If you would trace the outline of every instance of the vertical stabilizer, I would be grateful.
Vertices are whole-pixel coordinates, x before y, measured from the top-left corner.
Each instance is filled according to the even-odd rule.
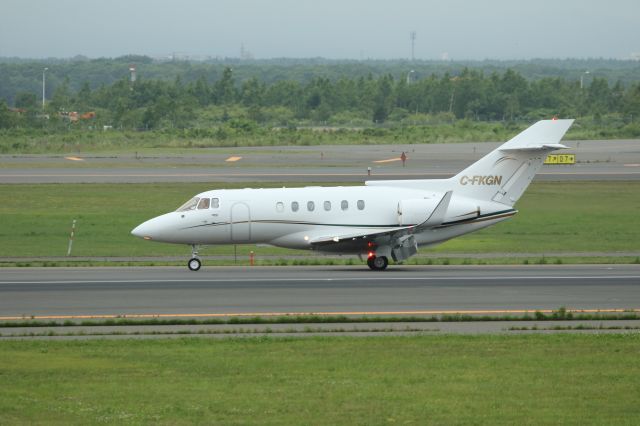
[[[548,153],[554,150],[566,148],[560,141],[574,120],[544,120],[536,123],[467,168],[451,179],[454,193],[476,199],[491,200],[511,206],[520,198],[542,165]]]

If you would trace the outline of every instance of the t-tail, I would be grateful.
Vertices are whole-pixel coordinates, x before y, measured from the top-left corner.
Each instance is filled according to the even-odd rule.
[[[548,153],[555,150],[569,148],[559,143],[574,121],[570,119],[555,119],[539,121],[450,179],[454,194],[476,199],[489,200],[512,206],[517,202],[531,182],[543,163]]]

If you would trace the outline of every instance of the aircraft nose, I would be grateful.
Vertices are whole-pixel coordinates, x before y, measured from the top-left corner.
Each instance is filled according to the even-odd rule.
[[[157,232],[157,226],[153,225],[154,219],[145,222],[139,225],[132,230],[131,234],[137,237],[142,238],[146,240],[152,240]]]
[[[173,230],[175,226],[175,216],[172,212],[167,214],[150,219],[134,228],[130,233],[134,236],[148,240],[171,242],[170,240],[174,237]]]

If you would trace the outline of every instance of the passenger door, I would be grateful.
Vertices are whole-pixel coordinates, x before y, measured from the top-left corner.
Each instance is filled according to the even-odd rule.
[[[231,240],[235,242],[248,242],[251,237],[251,231],[250,210],[248,204],[241,202],[239,202],[232,205],[231,210]]]

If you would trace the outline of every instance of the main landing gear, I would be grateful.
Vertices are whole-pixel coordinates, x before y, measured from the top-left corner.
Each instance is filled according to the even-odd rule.
[[[189,270],[194,271],[198,271],[201,267],[201,262],[198,257],[198,252],[197,247],[196,245],[192,245],[192,256],[190,260],[188,261],[187,265]]]
[[[383,270],[387,268],[388,264],[388,258],[385,256],[377,256],[373,255],[368,257],[367,262],[367,264],[371,270]]]

